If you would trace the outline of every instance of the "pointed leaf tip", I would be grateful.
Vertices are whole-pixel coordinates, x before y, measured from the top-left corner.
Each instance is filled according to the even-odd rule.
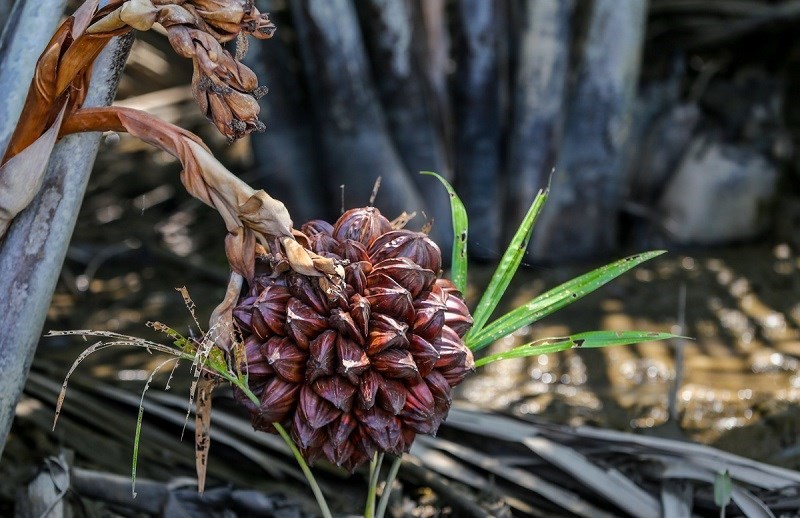
[[[449,182],[440,175],[436,173],[428,171],[422,171],[420,174],[432,176],[438,179],[447,190],[450,200],[454,240],[453,245],[451,263],[451,279],[457,289],[463,293],[466,291],[467,283],[467,251],[468,229],[468,219],[466,210],[462,202]]]

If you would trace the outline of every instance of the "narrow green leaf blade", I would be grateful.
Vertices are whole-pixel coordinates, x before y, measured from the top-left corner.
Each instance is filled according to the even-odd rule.
[[[503,352],[491,355],[475,360],[475,367],[478,368],[493,362],[503,360],[545,354],[549,354],[566,350],[572,348],[573,344],[568,341],[560,341],[558,342],[538,345],[534,342],[519,346]]]
[[[448,192],[450,199],[454,239],[452,251],[451,269],[452,269],[451,279],[457,289],[463,293],[466,291],[467,283],[467,254],[468,220],[466,210],[462,202],[450,184],[443,177],[436,173],[427,171],[423,171],[421,174],[433,176],[439,180],[444,186]]]
[[[670,333],[637,331],[590,331],[564,337],[548,338],[531,342],[511,349],[507,351],[488,356],[475,361],[476,368],[495,361],[551,353],[574,348],[598,348],[639,343],[647,341],[654,341],[677,338],[681,337]]]
[[[596,290],[622,274],[644,262],[665,253],[665,251],[652,251],[627,257],[594,270],[564,283],[538,296],[494,321],[474,336],[467,335],[465,342],[468,347],[474,351],[482,349],[494,341],[507,335],[526,325],[533,323]]]
[[[171,362],[177,362],[181,358],[170,358],[157,365],[150,375],[142,391],[136,424],[132,456],[131,479],[131,485],[132,497],[135,498],[137,494],[135,490],[139,448],[144,410],[144,399],[145,395],[157,373],[166,365]]]
[[[473,313],[474,324],[466,337],[475,336],[480,332],[496,308],[517,270],[526,251],[536,221],[543,207],[548,195],[548,190],[540,190],[505,252],[488,286],[484,292],[476,309]]]

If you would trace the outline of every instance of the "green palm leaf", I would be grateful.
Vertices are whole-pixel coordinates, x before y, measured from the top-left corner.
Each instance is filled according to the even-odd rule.
[[[439,180],[447,190],[450,198],[451,209],[454,240],[452,252],[451,269],[451,280],[459,291],[465,293],[467,285],[467,252],[468,220],[466,210],[462,202],[455,192],[451,185],[441,176],[433,172],[423,171],[421,174],[433,176]]]
[[[628,345],[648,341],[654,341],[681,337],[670,333],[649,332],[641,331],[591,331],[563,337],[548,338],[535,341],[513,348],[509,350],[482,358],[475,361],[475,366],[479,367],[496,361],[557,352],[573,348],[598,348],[622,345]]]
[[[466,337],[467,341],[479,333],[497,306],[517,270],[526,251],[534,225],[543,207],[548,195],[548,190],[540,190],[510,243],[480,300],[479,304],[473,313],[474,325]]]
[[[494,341],[507,335],[526,325],[530,324],[566,306],[601,287],[612,280],[636,266],[646,261],[664,253],[664,251],[652,251],[631,256],[606,265],[564,283],[555,288],[536,297],[499,318],[474,335],[466,335],[465,344],[474,351],[480,350]]]

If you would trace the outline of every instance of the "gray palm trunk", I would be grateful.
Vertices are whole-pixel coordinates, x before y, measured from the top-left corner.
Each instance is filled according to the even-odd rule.
[[[0,245],[0,328],[0,450],[1,455],[22,393],[71,236],[100,141],[100,133],[70,135],[57,144],[51,157],[41,190],[30,205],[16,218]],[[19,116],[38,57],[55,30],[66,2],[62,0],[43,0],[39,2],[17,2],[12,9],[7,26],[0,41],[0,88],[7,102],[0,104],[0,150],[4,150]],[[120,75],[132,42],[132,35],[113,39],[97,60],[85,106],[107,105],[113,100]]]

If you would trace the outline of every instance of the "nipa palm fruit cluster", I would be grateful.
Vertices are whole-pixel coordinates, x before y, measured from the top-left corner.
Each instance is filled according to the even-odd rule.
[[[378,452],[398,454],[408,450],[417,433],[434,434],[449,411],[452,390],[474,367],[473,355],[461,340],[473,322],[461,295],[449,280],[437,278],[441,268],[441,250],[423,233],[396,228],[372,206],[345,212],[334,225],[317,219],[301,226],[311,249],[319,255],[340,260],[345,272],[342,286],[335,287],[287,270],[275,256],[259,262],[260,270],[233,313],[243,335],[240,369],[248,371],[250,389],[261,399],[258,407],[240,393],[236,398],[249,408],[254,428],[275,433],[273,423],[279,423],[288,430],[310,464],[322,457],[351,471]]]

